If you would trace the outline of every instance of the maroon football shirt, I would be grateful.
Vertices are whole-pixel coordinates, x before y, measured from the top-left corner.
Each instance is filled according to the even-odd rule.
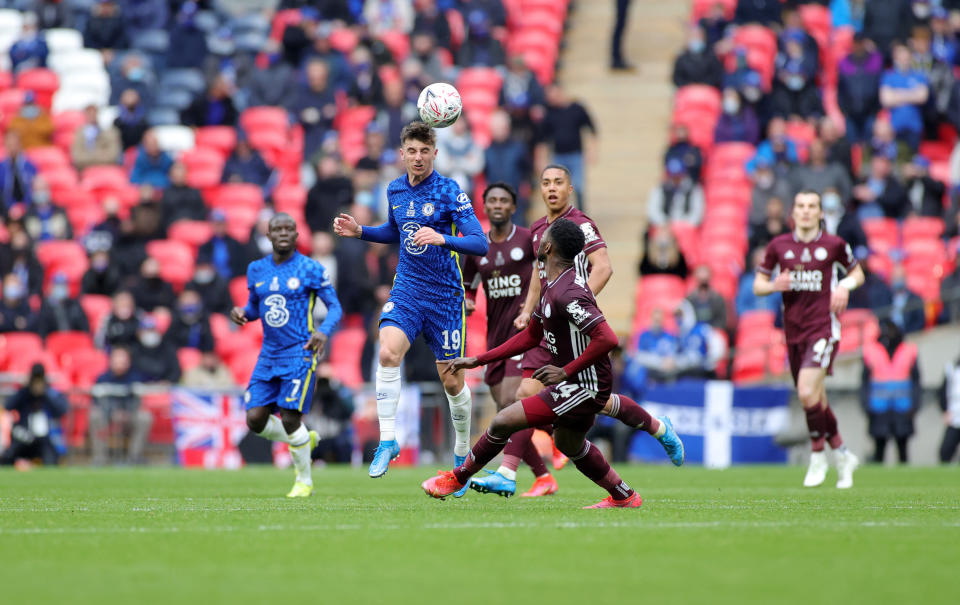
[[[840,340],[840,324],[838,318],[830,310],[831,295],[839,280],[839,271],[849,272],[858,265],[850,246],[843,239],[821,231],[810,243],[800,242],[792,232],[775,237],[768,245],[763,263],[757,270],[770,277],[777,267],[782,271],[790,271],[792,280],[790,290],[783,292],[784,326],[787,343],[792,344],[805,342],[822,338]]]
[[[586,256],[598,249],[606,247],[606,244],[592,219],[578,209],[571,205],[559,218],[564,218],[572,221],[580,227],[585,237],[584,251],[575,258],[575,266],[578,275],[586,282],[590,268]],[[536,256],[540,241],[550,224],[545,216],[539,219],[531,226],[533,251]],[[544,287],[546,282],[546,272],[543,264],[538,262],[541,291]]]
[[[484,257],[467,256],[464,266],[464,284],[471,297],[475,297],[478,287],[482,282],[487,303],[487,348],[491,349],[501,344],[516,333],[513,321],[521,311],[532,276],[532,264],[535,258],[531,243],[531,233],[529,229],[514,225],[510,234],[503,242],[494,242],[487,236],[489,244],[488,252]]]
[[[551,282],[546,283],[539,303],[532,317],[543,324],[544,338],[541,344],[550,354],[552,366],[562,367],[574,360],[585,350],[590,341],[588,334],[592,329],[605,319],[584,279],[577,275],[575,268],[571,267]],[[598,393],[597,400],[604,402],[612,390],[612,368],[609,356],[605,355],[600,361],[568,379],[569,382],[575,382],[587,389]]]

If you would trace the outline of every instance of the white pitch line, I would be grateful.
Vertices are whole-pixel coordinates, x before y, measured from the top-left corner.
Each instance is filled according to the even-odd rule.
[[[360,531],[369,529],[394,531],[416,529],[409,525],[386,525],[333,524],[329,525],[275,525],[168,527],[48,527],[26,528],[22,527],[0,528],[0,535],[62,535],[212,533],[273,532],[282,531]],[[773,521],[767,522],[743,521],[721,521],[646,523],[639,521],[633,522],[582,522],[570,521],[551,524],[494,522],[433,523],[421,525],[418,529],[437,530],[529,529],[545,529],[549,528],[570,529],[642,528],[647,530],[668,529],[763,529],[797,527],[822,527],[820,523],[812,522]],[[960,528],[960,522],[929,523],[872,521],[831,523],[829,527],[864,528]]]

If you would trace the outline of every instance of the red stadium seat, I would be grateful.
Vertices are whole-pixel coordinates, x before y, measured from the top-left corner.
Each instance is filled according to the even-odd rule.
[[[256,349],[248,350],[250,349],[238,353],[231,358],[228,366],[235,380],[239,384],[247,384],[249,381],[257,362],[259,354]]]
[[[94,227],[102,222],[106,218],[106,214],[102,207],[98,205],[90,206],[75,206],[65,208],[68,219],[74,232],[74,237],[81,237],[86,235]]]
[[[716,88],[711,86],[698,84],[690,84],[677,89],[674,98],[674,113],[682,113],[690,109],[700,110],[719,115],[721,108],[721,94]]]
[[[148,255],[158,260],[160,265],[160,276],[166,281],[170,282],[178,293],[185,284],[191,280],[194,272],[195,253],[191,246],[181,241],[167,239],[148,242],[146,249]]]
[[[219,208],[229,213],[230,211],[239,207],[252,209],[256,212],[263,207],[264,201],[261,188],[253,184],[239,183],[230,183],[219,186],[209,194],[208,205],[214,208]]]
[[[277,11],[275,14],[271,25],[269,37],[274,40],[281,41],[285,29],[289,26],[299,24],[302,20],[302,16],[299,9],[294,8]]]
[[[874,341],[879,334],[879,324],[877,318],[870,309],[849,309],[839,316],[841,327],[841,339],[838,351],[842,353],[852,352],[860,349],[864,343]]]
[[[208,126],[195,129],[195,143],[196,147],[215,149],[225,158],[231,154],[236,145],[237,137],[236,129],[229,126]]]
[[[289,144],[289,140],[286,131],[267,129],[252,130],[248,135],[248,139],[250,146],[259,151],[280,149]]]
[[[227,233],[242,243],[248,243],[251,231],[258,218],[259,210],[255,208],[240,206],[223,208],[227,216]],[[300,244],[305,243],[309,244],[309,237],[301,237]],[[305,231],[299,230],[300,233],[306,235]]]
[[[238,330],[224,333],[215,338],[215,352],[228,363],[231,358],[244,352],[252,347],[252,342],[250,336]]]
[[[291,209],[299,210],[301,213],[305,207],[307,197],[307,193],[306,189],[298,185],[283,185],[276,188],[272,195],[276,211],[287,212]]]
[[[129,186],[130,182],[128,177],[122,167],[113,165],[99,165],[97,166],[91,166],[83,170],[81,174],[81,186],[89,191],[108,189],[121,189]]]
[[[18,73],[16,80],[17,88],[34,93],[36,103],[48,110],[51,108],[53,95],[59,87],[59,79],[56,73],[51,70],[44,68],[33,68]]]
[[[215,341],[220,338],[233,331],[231,320],[221,313],[211,313],[209,318],[211,330]]]
[[[290,125],[287,113],[283,108],[266,106],[259,106],[255,107],[251,107],[243,111],[240,116],[240,125],[246,132],[249,135],[256,131],[267,130],[271,130],[283,133],[287,131]]]
[[[231,279],[229,283],[229,291],[234,305],[237,306],[244,307],[247,303],[249,294],[247,281],[245,276],[239,276]]]
[[[80,190],[78,174],[72,166],[61,166],[57,167],[49,167],[40,171],[49,186],[54,198],[66,191],[68,195]]]
[[[2,117],[3,124],[6,125],[12,117],[18,113],[23,103],[25,91],[18,89],[0,90],[0,117]]]
[[[945,160],[940,160],[938,161],[932,161],[929,170],[929,175],[933,178],[943,183],[948,187],[952,187],[950,167],[949,161]]]
[[[0,91],[6,90],[10,89],[13,85],[13,79],[11,73],[7,71],[0,71]]]
[[[920,239],[937,239],[941,237],[945,229],[945,225],[943,219],[935,217],[927,217],[911,216],[904,221],[902,227],[902,235],[905,246],[908,242]]]
[[[468,89],[460,91],[463,108],[467,111],[479,110],[484,111],[491,112],[498,106],[498,93],[487,89],[468,88]]]
[[[763,348],[752,348],[750,349],[737,349],[733,361],[731,378],[733,382],[738,383],[756,382],[765,379],[768,375],[769,366],[768,363],[768,351]]]
[[[737,4],[737,0],[694,0],[691,12],[691,20],[696,22],[710,13],[715,5],[720,4],[724,5],[724,15],[728,20],[732,20]]]
[[[352,52],[359,42],[359,37],[354,31],[348,28],[340,28],[332,30],[328,38],[331,47],[345,54]]]
[[[44,268],[44,279],[45,287],[51,282],[54,275],[58,273],[64,273],[67,277],[70,285],[71,295],[75,295],[79,293],[80,280],[88,267],[88,258],[86,252],[80,243],[70,240],[51,240],[51,241],[38,242],[36,252],[38,260]]]
[[[80,303],[88,320],[91,329],[91,333],[95,334],[99,331],[100,325],[106,316],[110,314],[112,303],[110,297],[104,295],[84,294],[80,299]]]
[[[200,365],[202,356],[202,352],[198,349],[185,347],[177,349],[177,358],[182,372],[184,373]]]
[[[0,334],[0,367],[8,371],[12,364],[16,363],[16,359],[27,357],[34,358],[42,354],[43,348],[43,343],[39,335],[29,332],[7,332]]]
[[[860,221],[868,240],[868,244],[872,251],[886,253],[890,250],[896,248],[899,244],[899,228],[896,220],[885,218],[876,218]]]
[[[554,10],[537,7],[528,10],[524,10],[520,18],[518,25],[514,29],[518,31],[539,30],[551,36],[556,42],[558,46],[562,37],[564,29],[564,16],[559,14]]]
[[[197,146],[194,148],[183,152],[180,157],[181,162],[184,164],[188,172],[195,169],[215,169],[222,170],[225,161],[221,151],[215,148]]]
[[[476,89],[486,90],[492,93],[499,94],[502,84],[502,77],[496,69],[485,67],[471,67],[462,69],[456,81],[458,90],[462,93],[467,90]]]
[[[26,155],[37,168],[42,173],[54,168],[72,168],[70,157],[60,148],[55,146],[43,146],[32,148],[26,151]]]
[[[198,248],[212,237],[212,226],[207,221],[179,220],[170,225],[167,232],[168,239],[183,242],[192,248],[195,257]]]
[[[799,13],[805,30],[812,36],[817,39],[827,39],[832,30],[832,18],[829,8],[822,6],[809,4],[805,4],[798,7]]]
[[[62,365],[64,355],[68,352],[94,348],[92,337],[89,333],[80,331],[62,331],[51,333],[47,336],[45,346],[47,351],[51,353],[58,361]]]
[[[399,31],[384,31],[378,36],[380,40],[390,51],[396,63],[401,64],[409,54],[410,50],[410,38],[406,33]]]
[[[62,367],[64,372],[69,375],[74,386],[79,388],[88,389],[93,386],[99,376],[107,371],[109,363],[107,354],[96,349],[89,348],[65,351],[62,358]]]
[[[361,370],[361,357],[366,341],[366,331],[362,328],[346,328],[335,333],[331,339],[330,348],[330,362],[333,367],[333,372],[342,383],[351,388],[361,387],[364,381]]]

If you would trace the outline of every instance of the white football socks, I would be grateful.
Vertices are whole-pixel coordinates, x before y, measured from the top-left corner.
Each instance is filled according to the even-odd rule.
[[[271,414],[264,429],[258,433],[260,436],[268,440],[289,443],[289,439],[287,434],[279,417]]]
[[[376,375],[377,410],[380,430],[380,442],[396,440],[395,427],[396,417],[401,388],[400,367],[386,367],[378,365]]]
[[[296,481],[312,486],[311,467],[311,453],[309,432],[303,423],[293,432],[289,434],[289,449],[296,473]]]
[[[497,469],[496,473],[501,475],[509,480],[516,480],[516,470],[508,468],[502,465]]]
[[[470,449],[469,444],[472,409],[471,393],[468,386],[464,385],[463,389],[456,395],[452,395],[444,391],[448,400],[452,422],[455,432],[455,437],[454,454],[457,456],[466,456]]]

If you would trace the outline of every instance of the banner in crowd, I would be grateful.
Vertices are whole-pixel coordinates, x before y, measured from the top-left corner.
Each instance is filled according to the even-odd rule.
[[[176,388],[171,391],[171,412],[175,438],[175,445],[178,463],[187,467],[216,468],[240,468],[243,464],[238,445],[248,431],[241,395]]]
[[[733,464],[768,463],[786,463],[787,451],[775,443],[775,436],[787,427],[789,420],[789,407],[790,390],[785,386],[763,386],[741,387],[726,381],[683,381],[678,383],[652,386],[645,396],[644,407],[654,415],[668,415],[684,443],[687,463],[701,464],[710,468],[726,468]],[[645,434],[639,433],[632,439],[630,457],[644,461],[664,462],[664,454],[660,444]]]

